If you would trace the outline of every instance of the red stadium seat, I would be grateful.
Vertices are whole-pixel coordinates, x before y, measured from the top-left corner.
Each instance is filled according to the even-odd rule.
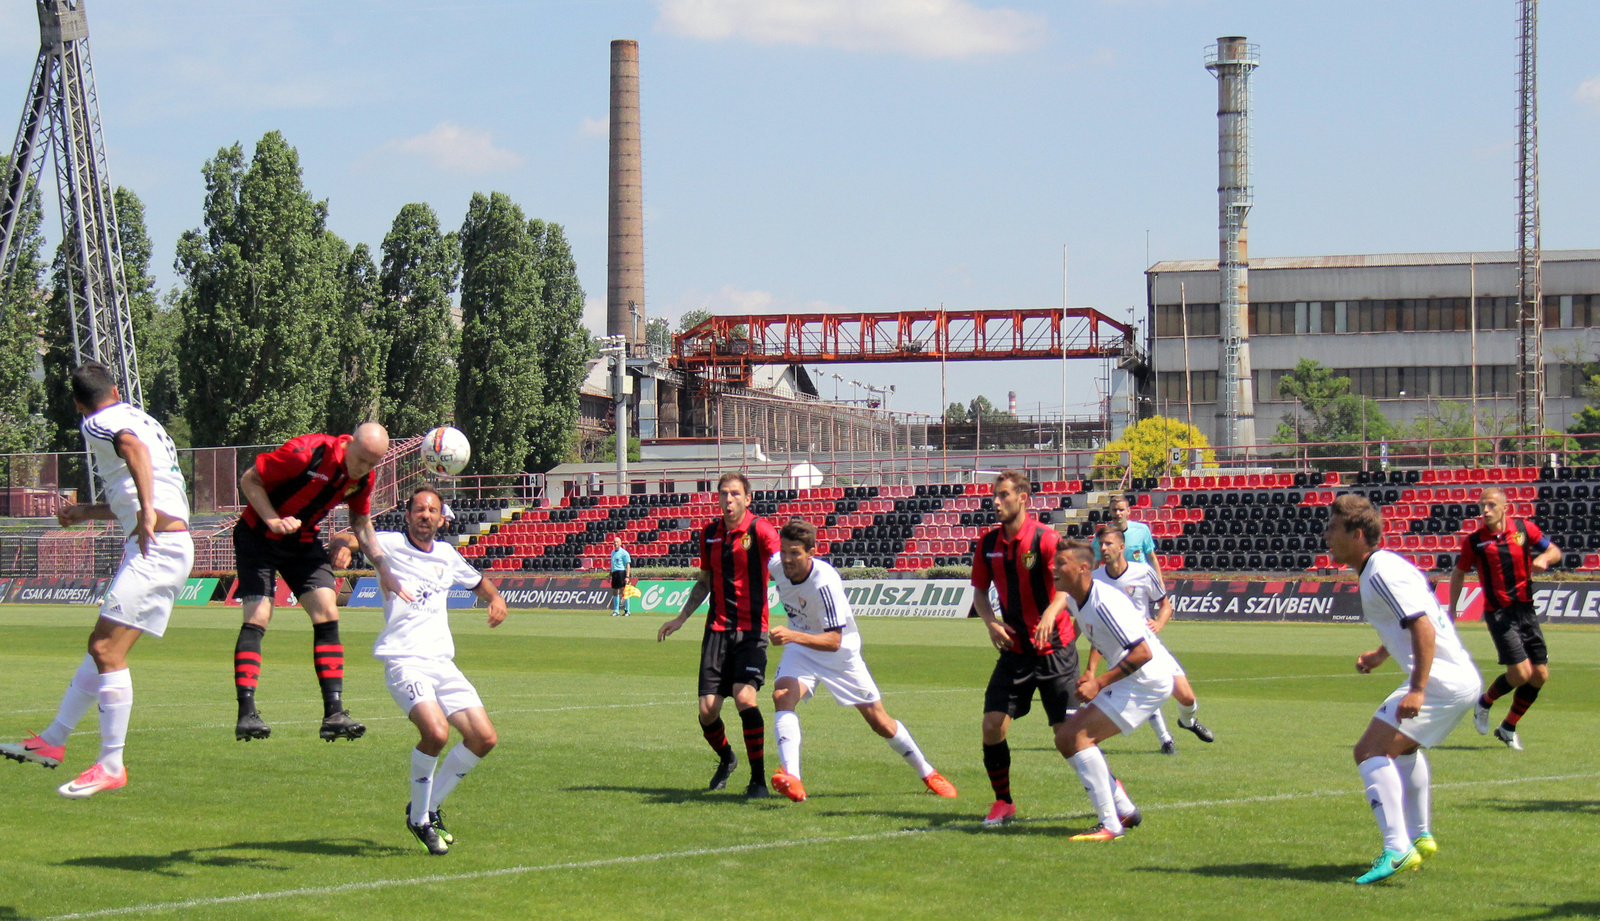
[[[1580,568],[1585,571],[1600,570],[1600,554],[1591,553],[1585,555],[1583,564]]]

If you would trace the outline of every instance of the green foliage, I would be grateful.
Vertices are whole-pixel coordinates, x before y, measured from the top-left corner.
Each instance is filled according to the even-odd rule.
[[[455,233],[442,233],[434,210],[426,204],[414,203],[403,206],[382,244],[381,307],[378,323],[378,345],[386,354],[384,384],[379,419],[397,436],[419,434],[451,420],[455,407],[457,376],[455,360],[460,344],[460,334],[451,318],[451,299],[461,272],[459,239]]]
[[[990,402],[986,396],[978,395],[965,406],[957,402],[951,402],[945,410],[944,421],[948,424],[971,424],[975,423],[990,424],[1013,423],[1017,421],[1014,414],[1000,409]]]
[[[1567,430],[1568,435],[1577,436],[1573,439],[1583,453],[1578,463],[1594,464],[1600,456],[1600,407],[1590,403],[1583,407],[1575,417]]]
[[[1173,418],[1152,416],[1126,428],[1121,438],[1106,443],[1096,454],[1094,468],[1096,478],[1120,478],[1128,472],[1120,457],[1123,451],[1131,452],[1132,475],[1141,477],[1175,475],[1188,469],[1190,449],[1202,448],[1202,464],[1207,467],[1215,464],[1215,453],[1210,448],[1208,441],[1198,428]],[[1182,449],[1182,461],[1174,466],[1170,453],[1172,449]]]
[[[602,452],[600,457],[596,458],[596,462],[614,462],[616,458],[616,435],[612,434],[605,437],[602,443]],[[628,462],[638,462],[641,458],[641,441],[639,437],[630,436],[628,440]]]
[[[470,437],[475,449],[467,473],[510,473],[522,471],[532,450],[530,439],[538,418],[538,405],[544,395],[544,346],[539,342],[541,281],[535,262],[534,246],[524,214],[504,193],[473,194],[460,235],[462,259],[461,306],[463,324],[456,395],[456,424]]]
[[[29,195],[23,211],[19,215],[14,239],[16,270],[9,279],[0,279],[0,453],[33,452],[45,447],[49,436],[49,423],[44,416],[45,390],[35,377],[38,361],[39,331],[45,305],[41,290],[44,272],[42,257],[44,243],[37,195]],[[0,156],[0,173],[9,175],[9,157]]]
[[[683,313],[679,319],[679,332],[686,332],[712,317],[712,312],[702,309],[691,309]]]
[[[1322,465],[1329,469],[1351,468],[1359,464],[1359,460],[1348,460],[1352,454],[1360,455],[1359,442],[1394,439],[1400,432],[1382,413],[1375,401],[1349,393],[1350,381],[1345,377],[1338,377],[1316,360],[1302,358],[1293,371],[1285,375],[1280,384],[1280,395],[1294,399],[1300,404],[1298,409],[1282,417],[1273,440],[1279,444],[1307,444],[1303,450],[1308,457],[1345,458],[1339,461],[1330,460]]]
[[[262,137],[248,166],[239,143],[223,149],[203,167],[206,189],[202,227],[183,234],[178,244],[176,266],[187,285],[179,301],[183,324],[178,352],[184,404],[195,442],[203,445],[270,443],[324,428],[340,346],[335,328],[340,321],[346,288],[340,277],[351,253],[343,242],[326,229],[327,202],[314,200],[303,187],[297,153],[277,131]]]
[[[342,266],[338,276],[342,311],[333,331],[338,347],[337,362],[329,399],[327,429],[336,433],[349,432],[362,422],[377,420],[385,382],[384,353],[380,345],[381,331],[377,323],[381,310],[377,269],[366,244],[358,244]]]
[[[659,318],[653,318],[646,323],[646,343],[651,350],[664,352],[670,351],[672,344],[672,330],[666,320]]]
[[[580,388],[586,372],[587,334],[582,325],[584,296],[571,250],[560,224],[534,220],[528,224],[536,272],[543,285],[536,320],[536,338],[541,365],[543,392],[535,411],[529,438],[529,450],[524,469],[542,473],[563,462],[578,417]]]

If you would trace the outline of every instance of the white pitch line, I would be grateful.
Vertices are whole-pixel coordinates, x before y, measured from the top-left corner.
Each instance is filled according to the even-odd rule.
[[[448,883],[561,870],[604,868],[684,858],[725,855],[783,848],[883,840],[937,833],[941,831],[982,829],[981,823],[972,822],[917,829],[906,829],[850,835],[752,843],[712,848],[699,848],[579,861],[515,866],[481,871],[378,880],[139,905],[49,916],[33,921],[65,921],[263,901],[318,895],[340,894],[422,884]],[[1154,810],[1254,804],[1266,802],[1356,795],[1354,788],[1145,805],[1141,809]],[[1453,782],[1432,785],[1436,789],[1535,783],[1600,777],[1600,772]],[[1033,817],[1022,822],[1057,821],[1080,816],[1080,814]]]

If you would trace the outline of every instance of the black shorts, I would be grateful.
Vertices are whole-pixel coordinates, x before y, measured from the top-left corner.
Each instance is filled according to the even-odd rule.
[[[1075,688],[1079,673],[1077,650],[1074,645],[1068,645],[1045,655],[1037,655],[1007,651],[1000,654],[985,693],[984,708],[986,713],[1005,713],[1014,719],[1023,717],[1030,712],[1036,688],[1051,726],[1065,721],[1075,701]]]
[[[626,583],[626,575],[625,571],[613,571],[610,573],[611,587],[613,590],[625,588]]]
[[[1534,605],[1530,602],[1514,604],[1494,611],[1485,611],[1483,617],[1497,651],[1500,665],[1513,665],[1526,660],[1535,665],[1544,665],[1548,663],[1547,651],[1541,628],[1537,622]]]
[[[703,637],[699,682],[699,696],[716,695],[722,697],[733,697],[735,684],[745,684],[758,689],[764,684],[768,642],[765,634],[755,631],[718,631],[707,629]]]
[[[298,597],[318,588],[334,589],[336,581],[325,545],[319,540],[304,543],[297,540],[270,540],[259,535],[241,520],[234,530],[234,542],[239,583],[236,598],[274,597],[275,575],[281,575],[291,592]]]

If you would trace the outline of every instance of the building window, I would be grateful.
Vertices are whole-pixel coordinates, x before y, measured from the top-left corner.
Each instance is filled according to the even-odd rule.
[[[1203,403],[1215,402],[1217,398],[1217,372],[1213,370],[1192,370],[1186,375],[1184,371],[1158,372],[1158,397],[1163,403],[1178,404],[1190,402],[1185,388],[1186,378],[1193,382],[1194,392],[1193,401]]]
[[[1192,338],[1204,337],[1208,338],[1215,337],[1220,333],[1220,314],[1218,304],[1192,304],[1187,304],[1188,318],[1187,335]],[[1182,338],[1185,334],[1182,305],[1171,304],[1156,306],[1156,336],[1163,338]]]

